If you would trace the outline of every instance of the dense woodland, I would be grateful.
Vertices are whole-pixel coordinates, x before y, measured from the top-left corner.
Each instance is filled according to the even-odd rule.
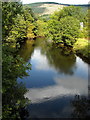
[[[30,69],[30,64],[26,65],[26,64],[23,60],[18,54],[17,56],[17,52],[19,48],[21,43],[28,37],[31,36],[32,39],[35,35],[34,31],[35,27],[34,23],[36,19],[34,17],[32,12],[30,8],[23,8],[22,4],[19,2],[15,3],[13,2],[11,3],[6,2],[2,3],[2,9],[3,17],[2,15],[3,21],[2,25],[3,29],[2,28],[3,36],[2,44],[3,54],[2,56],[3,60],[3,64],[2,69],[3,73],[2,77],[3,77],[2,83],[3,87],[2,91],[3,91],[2,97],[3,97],[3,111],[2,117],[3,115],[3,120],[15,119],[21,119],[25,118],[24,113],[26,114],[25,107],[28,102],[29,102],[28,100],[24,98],[24,95],[27,91],[25,87],[21,84],[18,84],[16,80],[18,77],[22,77],[25,75],[27,75],[26,70],[29,69]]]
[[[3,109],[2,113],[3,120],[20,120],[25,119],[26,115],[28,115],[28,113],[26,109],[26,105],[30,102],[25,97],[24,99],[24,95],[27,91],[27,90],[23,84],[19,84],[17,83],[17,79],[18,77],[22,77],[28,75],[25,70],[30,70],[32,65],[28,64],[28,66],[25,61],[17,54],[23,42],[27,39],[34,39],[37,37],[43,37],[47,36],[52,40],[53,44],[55,44],[59,47],[69,47],[73,48],[77,51],[82,53],[84,50],[84,56],[88,58],[88,55],[90,52],[90,50],[88,54],[88,41],[80,50],[77,50],[78,46],[79,45],[75,43],[78,41],[78,38],[83,39],[81,38],[85,38],[85,42],[86,41],[88,34],[88,10],[86,13],[81,10],[81,8],[73,6],[65,7],[61,10],[52,14],[48,20],[35,16],[31,8],[29,7],[23,6],[21,2],[3,2],[2,5],[2,39],[2,46],[3,52],[2,59],[3,57],[2,70],[3,71],[2,78],[3,78],[2,83],[3,87],[2,91],[3,103]],[[84,27],[81,31],[80,26],[80,22],[84,22]]]

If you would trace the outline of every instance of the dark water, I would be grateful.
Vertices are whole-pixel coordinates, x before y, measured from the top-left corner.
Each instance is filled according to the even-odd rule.
[[[24,77],[23,78],[23,79],[18,78],[18,82],[22,82],[27,86],[25,87],[29,90],[25,96],[26,97],[31,100],[31,104],[28,107],[30,113],[30,117],[33,118],[65,118],[72,117],[71,113],[72,115],[75,106],[72,105],[72,101],[74,101],[76,96],[78,95],[81,96],[88,96],[88,69],[89,65],[83,61],[78,57],[73,54],[69,56],[64,56],[59,48],[52,47],[51,43],[43,38],[39,38],[35,41],[31,41],[27,40],[25,44],[22,47],[20,51],[20,55],[24,58],[27,63],[29,63],[30,62],[32,66],[32,70],[29,72],[28,72],[30,76]]]

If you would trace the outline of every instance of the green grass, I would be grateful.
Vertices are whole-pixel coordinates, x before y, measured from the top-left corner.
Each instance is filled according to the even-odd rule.
[[[75,44],[74,45],[74,49],[76,52],[76,53],[80,54],[84,57],[86,58],[90,58],[90,41],[86,39],[82,38],[79,38]]]

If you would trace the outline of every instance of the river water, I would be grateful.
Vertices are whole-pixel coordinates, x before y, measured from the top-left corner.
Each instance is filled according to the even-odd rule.
[[[52,47],[52,46],[49,40],[48,41],[44,38],[39,38],[35,40],[37,41],[33,41],[27,40],[23,45],[21,49],[20,50],[20,56],[24,58],[24,59],[27,63],[31,63],[31,70],[28,72],[29,76],[21,78],[18,78],[18,83],[23,82],[28,90],[28,91],[25,95],[31,102],[29,106],[28,107],[30,114],[30,118],[65,118],[72,117],[72,114],[74,110],[72,103],[77,95],[82,96],[88,96],[88,68],[90,68],[90,66],[86,63],[79,57],[73,54],[69,56],[65,56],[62,54],[62,50],[60,48]]]

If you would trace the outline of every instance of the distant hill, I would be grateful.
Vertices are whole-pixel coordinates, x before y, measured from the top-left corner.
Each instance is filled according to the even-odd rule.
[[[58,10],[64,8],[62,7],[70,6],[70,4],[62,4],[54,2],[37,2],[39,3],[25,4],[25,6],[30,6],[28,7],[32,8],[33,12],[38,15],[42,16],[46,16],[51,14],[55,12],[54,11]],[[88,4],[86,5],[73,5],[76,6],[82,7],[85,12],[87,10],[89,5]]]
[[[63,7],[67,5],[62,5],[61,3],[61,5],[57,3],[51,2],[37,2],[39,3],[25,4],[25,6],[29,6],[29,7],[33,9],[31,10],[33,10],[35,14],[42,15],[47,15],[51,14],[56,10],[63,8]]]

